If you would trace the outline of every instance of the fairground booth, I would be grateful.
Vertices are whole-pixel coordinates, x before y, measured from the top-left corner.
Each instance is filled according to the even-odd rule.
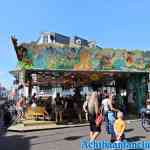
[[[132,50],[131,51],[124,49],[103,48],[96,46],[95,42],[90,42],[82,38],[76,37],[72,38],[55,33],[42,33],[40,39],[34,42],[18,44],[16,37],[12,37],[12,42],[14,46],[16,53],[18,61],[16,69],[10,72],[16,77],[17,84],[22,86],[22,91],[26,97],[31,97],[35,91],[41,98],[41,99],[46,101],[48,96],[58,91],[61,93],[70,89],[79,88],[83,94],[87,94],[86,91],[89,92],[91,87],[95,86],[100,91],[106,90],[115,94],[116,95],[126,96],[126,105],[129,107],[133,107],[128,109],[128,111],[133,112],[138,112],[141,107],[143,107],[145,99],[148,94],[148,88],[150,65],[150,52],[146,51]]]

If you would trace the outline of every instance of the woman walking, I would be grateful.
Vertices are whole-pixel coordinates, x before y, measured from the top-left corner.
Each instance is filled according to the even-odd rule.
[[[99,112],[99,108],[98,101],[97,92],[93,92],[89,100],[88,105],[88,113],[89,117],[87,118],[89,118],[90,128],[90,141],[96,140],[96,139],[98,136],[101,130],[100,126],[97,126],[96,123],[96,117]]]
[[[16,103],[17,116],[15,122],[18,123],[16,122],[20,123],[23,118],[24,114],[23,116],[24,112],[23,114],[23,107],[24,97],[22,96]]]
[[[60,93],[57,93],[56,96],[55,101],[56,105],[55,110],[56,124],[62,123],[63,121],[63,102],[61,96],[60,98]]]
[[[105,99],[102,100],[102,104],[103,112],[105,119],[105,121],[106,131],[108,135],[111,135],[111,141],[114,141],[114,137],[113,124],[115,119],[115,115],[114,113],[119,111],[119,110],[113,107],[112,95],[110,94],[111,95],[106,95]]]

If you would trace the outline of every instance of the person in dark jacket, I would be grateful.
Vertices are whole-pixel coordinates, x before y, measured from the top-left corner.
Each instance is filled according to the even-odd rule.
[[[60,98],[60,93],[58,93],[56,94],[55,103],[56,104],[55,111],[56,119],[56,123],[62,123],[63,121],[63,102],[61,96]]]

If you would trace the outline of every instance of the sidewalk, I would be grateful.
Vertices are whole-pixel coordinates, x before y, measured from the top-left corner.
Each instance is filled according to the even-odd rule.
[[[53,121],[34,121],[31,120],[27,121],[22,122],[24,123],[20,123],[10,126],[8,129],[8,131],[21,132],[36,131],[42,130],[57,129],[67,128],[76,127],[88,126],[90,124],[88,123],[84,123],[80,124],[80,123],[75,124],[71,123],[62,125],[55,125],[57,124]]]
[[[90,124],[88,123],[81,123],[83,124],[79,123],[72,123],[60,125],[56,125],[55,121],[39,121],[30,120],[26,121],[22,122],[24,123],[20,123],[13,125],[8,128],[8,131],[21,132],[37,131],[42,130],[58,129],[66,128],[79,127],[87,126]],[[131,124],[133,122],[141,121],[138,119],[134,119],[132,120],[126,120],[127,124]]]

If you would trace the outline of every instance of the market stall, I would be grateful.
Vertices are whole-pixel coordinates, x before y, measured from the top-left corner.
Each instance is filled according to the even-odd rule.
[[[126,89],[129,102],[133,103],[133,101],[129,101],[134,94],[134,102],[136,110],[138,110],[142,107],[144,100],[144,96],[147,91],[148,76],[150,69],[150,52],[147,52],[136,50],[129,51],[125,49],[118,49],[94,47],[93,48],[80,46],[61,45],[51,44],[37,44],[36,42],[28,43],[23,43],[19,45],[16,38],[12,36],[12,41],[15,49],[18,60],[17,66],[23,74],[23,78],[22,83],[28,92],[26,96],[31,97],[33,93],[33,89],[37,87],[37,94],[38,92],[38,87],[47,86],[51,88],[58,88],[65,89],[81,87],[89,87],[94,86],[101,87],[110,86],[115,87],[116,92],[122,89]],[[55,89],[55,93],[57,92]]]

